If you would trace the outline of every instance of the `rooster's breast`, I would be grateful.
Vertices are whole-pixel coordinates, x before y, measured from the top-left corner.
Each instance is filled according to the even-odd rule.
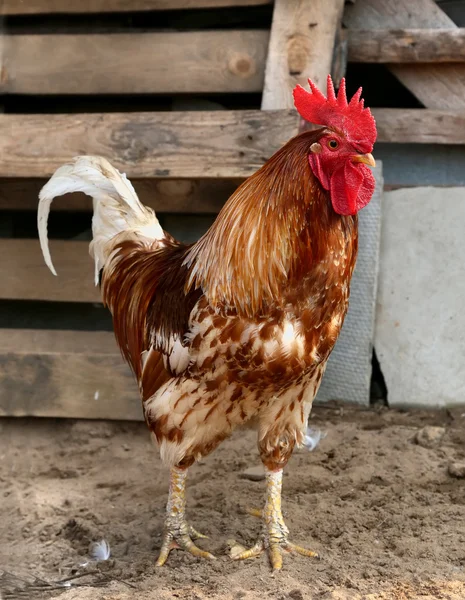
[[[332,296],[318,309],[314,295],[293,306],[288,302],[284,308],[275,307],[271,314],[257,319],[251,319],[235,314],[224,315],[216,313],[204,298],[199,301],[196,316],[190,335],[190,345],[191,363],[189,369],[190,376],[197,379],[206,378],[211,381],[210,386],[219,389],[234,385],[265,394],[276,394],[303,381],[315,373],[321,364],[325,362],[336,340],[347,309],[346,293],[342,292],[334,303]]]

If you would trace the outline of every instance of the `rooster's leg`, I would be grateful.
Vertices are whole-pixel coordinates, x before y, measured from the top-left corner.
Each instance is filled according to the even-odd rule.
[[[181,469],[173,466],[170,473],[170,483],[164,532],[162,545],[156,565],[160,567],[164,565],[172,549],[182,549],[187,551],[195,556],[211,559],[215,558],[213,555],[199,548],[194,544],[193,540],[206,537],[187,524],[185,517],[185,508],[186,504],[185,493],[185,485],[187,473],[187,469]]]
[[[282,551],[293,552],[309,557],[318,557],[317,553],[299,546],[289,541],[288,538],[289,531],[284,521],[281,508],[282,469],[278,470],[266,470],[267,492],[265,506],[263,512],[251,511],[255,516],[260,516],[263,520],[263,531],[258,541],[252,548],[234,556],[235,560],[247,559],[258,555],[267,549],[273,570],[279,570],[282,566]]]

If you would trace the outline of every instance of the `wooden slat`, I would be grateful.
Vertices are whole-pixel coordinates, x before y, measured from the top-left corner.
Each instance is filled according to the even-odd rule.
[[[266,69],[262,108],[267,110],[293,107],[292,91],[297,83],[306,85],[309,77],[325,89],[326,78],[331,68],[336,31],[340,24],[345,0],[297,0],[290,2],[286,0],[276,0],[275,4]]]
[[[51,94],[239,92],[256,92],[262,90],[269,33],[265,31],[230,31],[160,33],[65,35],[6,35],[3,39],[2,77],[0,81],[0,93]],[[325,75],[330,71],[335,32],[341,12],[342,0],[325,3],[286,3],[281,0],[276,6],[268,54],[263,109],[292,108],[292,90],[296,83],[305,84],[309,76],[324,86]],[[465,62],[465,29],[450,29],[352,30],[348,36],[350,61],[391,63],[420,62]],[[310,29],[306,22],[314,24]]]
[[[129,368],[124,362],[118,350],[112,333],[95,332],[0,329],[0,416],[30,416],[99,419],[142,420],[142,412],[137,387]]]
[[[409,28],[421,28],[432,29],[455,28],[455,24],[441,9],[433,0],[358,0],[353,4],[347,6],[344,15],[344,22],[349,29],[379,30]],[[428,108],[440,110],[465,110],[465,65],[449,64],[434,65],[430,64],[410,64],[408,65],[390,65],[390,69],[399,80]]]
[[[38,240],[34,239],[18,239],[0,238],[0,255],[8,258],[0,262],[0,300],[31,300],[73,302],[101,302],[100,289],[94,285],[94,265],[89,253],[89,242],[73,240],[50,240],[51,257],[59,277],[51,274],[44,262]],[[163,225],[177,240],[189,243],[198,240],[211,225],[215,217],[208,215],[171,215],[165,217]],[[89,228],[92,223],[89,217]]]
[[[410,63],[465,62],[465,28],[460,28],[450,29],[418,29],[380,30],[351,30],[348,39],[349,61],[365,63]]]
[[[460,112],[419,109],[373,109],[373,114],[377,122],[378,142],[434,144],[465,144],[465,109]]]
[[[49,177],[55,169],[78,154],[94,154],[108,157],[115,166],[134,178],[179,178],[183,179],[208,178],[243,178],[253,173],[283,144],[297,132],[297,120],[294,111],[247,111],[82,114],[70,115],[28,115],[0,114],[0,177]]]
[[[0,115],[0,177],[48,177],[61,165],[77,155],[85,153],[106,156],[118,168],[127,173],[129,177],[166,178],[243,178],[253,173],[284,143],[296,133],[297,120],[294,111],[231,111],[208,113],[201,112],[79,115]],[[378,142],[413,143],[465,144],[464,112],[414,109],[375,109],[374,113],[378,122]]]
[[[12,94],[119,94],[168,93],[257,92],[263,89],[263,74],[269,35],[268,31],[240,30],[206,31],[164,33],[63,34],[3,35],[3,55],[1,67],[0,92]]]
[[[83,302],[100,302],[100,291],[94,284],[94,272],[93,263],[88,253],[89,243],[81,241],[71,241],[51,240],[50,245],[52,258],[59,277],[52,275],[44,263],[38,240],[16,239],[0,239],[0,254],[9,259],[0,261],[0,279],[3,283],[0,287],[0,299],[16,299]]]
[[[3,39],[2,77],[0,81],[0,92],[23,94],[84,94],[253,92],[262,91],[269,35],[267,31],[231,31],[161,33],[64,35],[6,35]],[[292,90],[296,83],[305,84],[309,76],[324,86],[324,77],[330,71],[334,38],[341,0],[321,4],[322,14],[317,11],[318,3],[293,5],[288,3],[277,3],[269,48],[263,102],[264,109],[292,108]],[[348,33],[349,60],[353,62],[406,63],[465,62],[465,29],[449,29],[353,30]],[[309,21],[315,25],[310,30],[305,23]]]
[[[241,180],[133,180],[131,180],[143,204],[152,207],[159,213],[218,213],[225,202],[234,191]],[[47,180],[43,179],[14,179],[0,179],[0,210],[37,210],[39,192]],[[81,193],[65,195],[54,200],[53,210],[68,211],[91,211],[92,203],[90,198]]]
[[[74,2],[67,0],[3,0],[0,9],[0,14],[9,15],[47,14],[58,13],[90,13],[123,12],[188,9],[209,8],[253,6],[271,4],[273,0],[133,0],[129,2],[125,0],[81,0]]]
[[[121,356],[113,332],[99,331],[79,331],[35,329],[0,329],[0,353],[28,354],[32,351],[37,354],[90,354],[94,353],[100,355]]]

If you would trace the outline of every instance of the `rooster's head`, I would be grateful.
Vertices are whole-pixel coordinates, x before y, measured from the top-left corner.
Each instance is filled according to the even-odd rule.
[[[371,152],[377,136],[375,121],[369,109],[365,107],[361,96],[362,88],[358,90],[349,102],[347,101],[344,78],[342,79],[337,96],[330,76],[328,76],[326,98],[313,82],[309,79],[310,92],[298,85],[294,90],[294,103],[302,118],[312,123],[325,126],[318,141],[311,145],[308,157],[311,169],[324,188],[329,191],[333,207],[336,212],[343,215],[354,215],[370,201],[375,187],[375,181],[369,166],[376,166]]]

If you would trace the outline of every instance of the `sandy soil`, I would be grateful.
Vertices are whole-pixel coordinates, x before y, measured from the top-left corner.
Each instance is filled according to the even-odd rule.
[[[436,414],[318,408],[311,422],[327,434],[313,454],[303,450],[295,453],[284,477],[284,510],[293,540],[319,551],[321,561],[286,555],[282,572],[272,577],[266,556],[240,563],[229,560],[228,539],[247,546],[255,541],[261,524],[242,510],[247,506],[261,506],[264,484],[240,477],[244,470],[258,463],[253,431],[238,434],[190,472],[187,510],[194,526],[210,537],[198,543],[218,556],[215,562],[200,561],[185,553],[173,552],[166,567],[156,570],[153,565],[160,544],[168,477],[153,448],[144,424],[47,420],[0,420],[0,586],[2,598],[51,598],[59,594],[61,600],[181,599],[186,600],[358,600],[465,599],[465,480],[450,474],[452,462],[465,460],[465,418],[460,411]],[[103,538],[111,545],[111,559],[87,565],[89,544]],[[414,442],[418,431],[429,424],[446,428],[442,439],[426,441],[427,448]],[[70,580],[66,589],[44,584],[87,572],[86,576]]]

